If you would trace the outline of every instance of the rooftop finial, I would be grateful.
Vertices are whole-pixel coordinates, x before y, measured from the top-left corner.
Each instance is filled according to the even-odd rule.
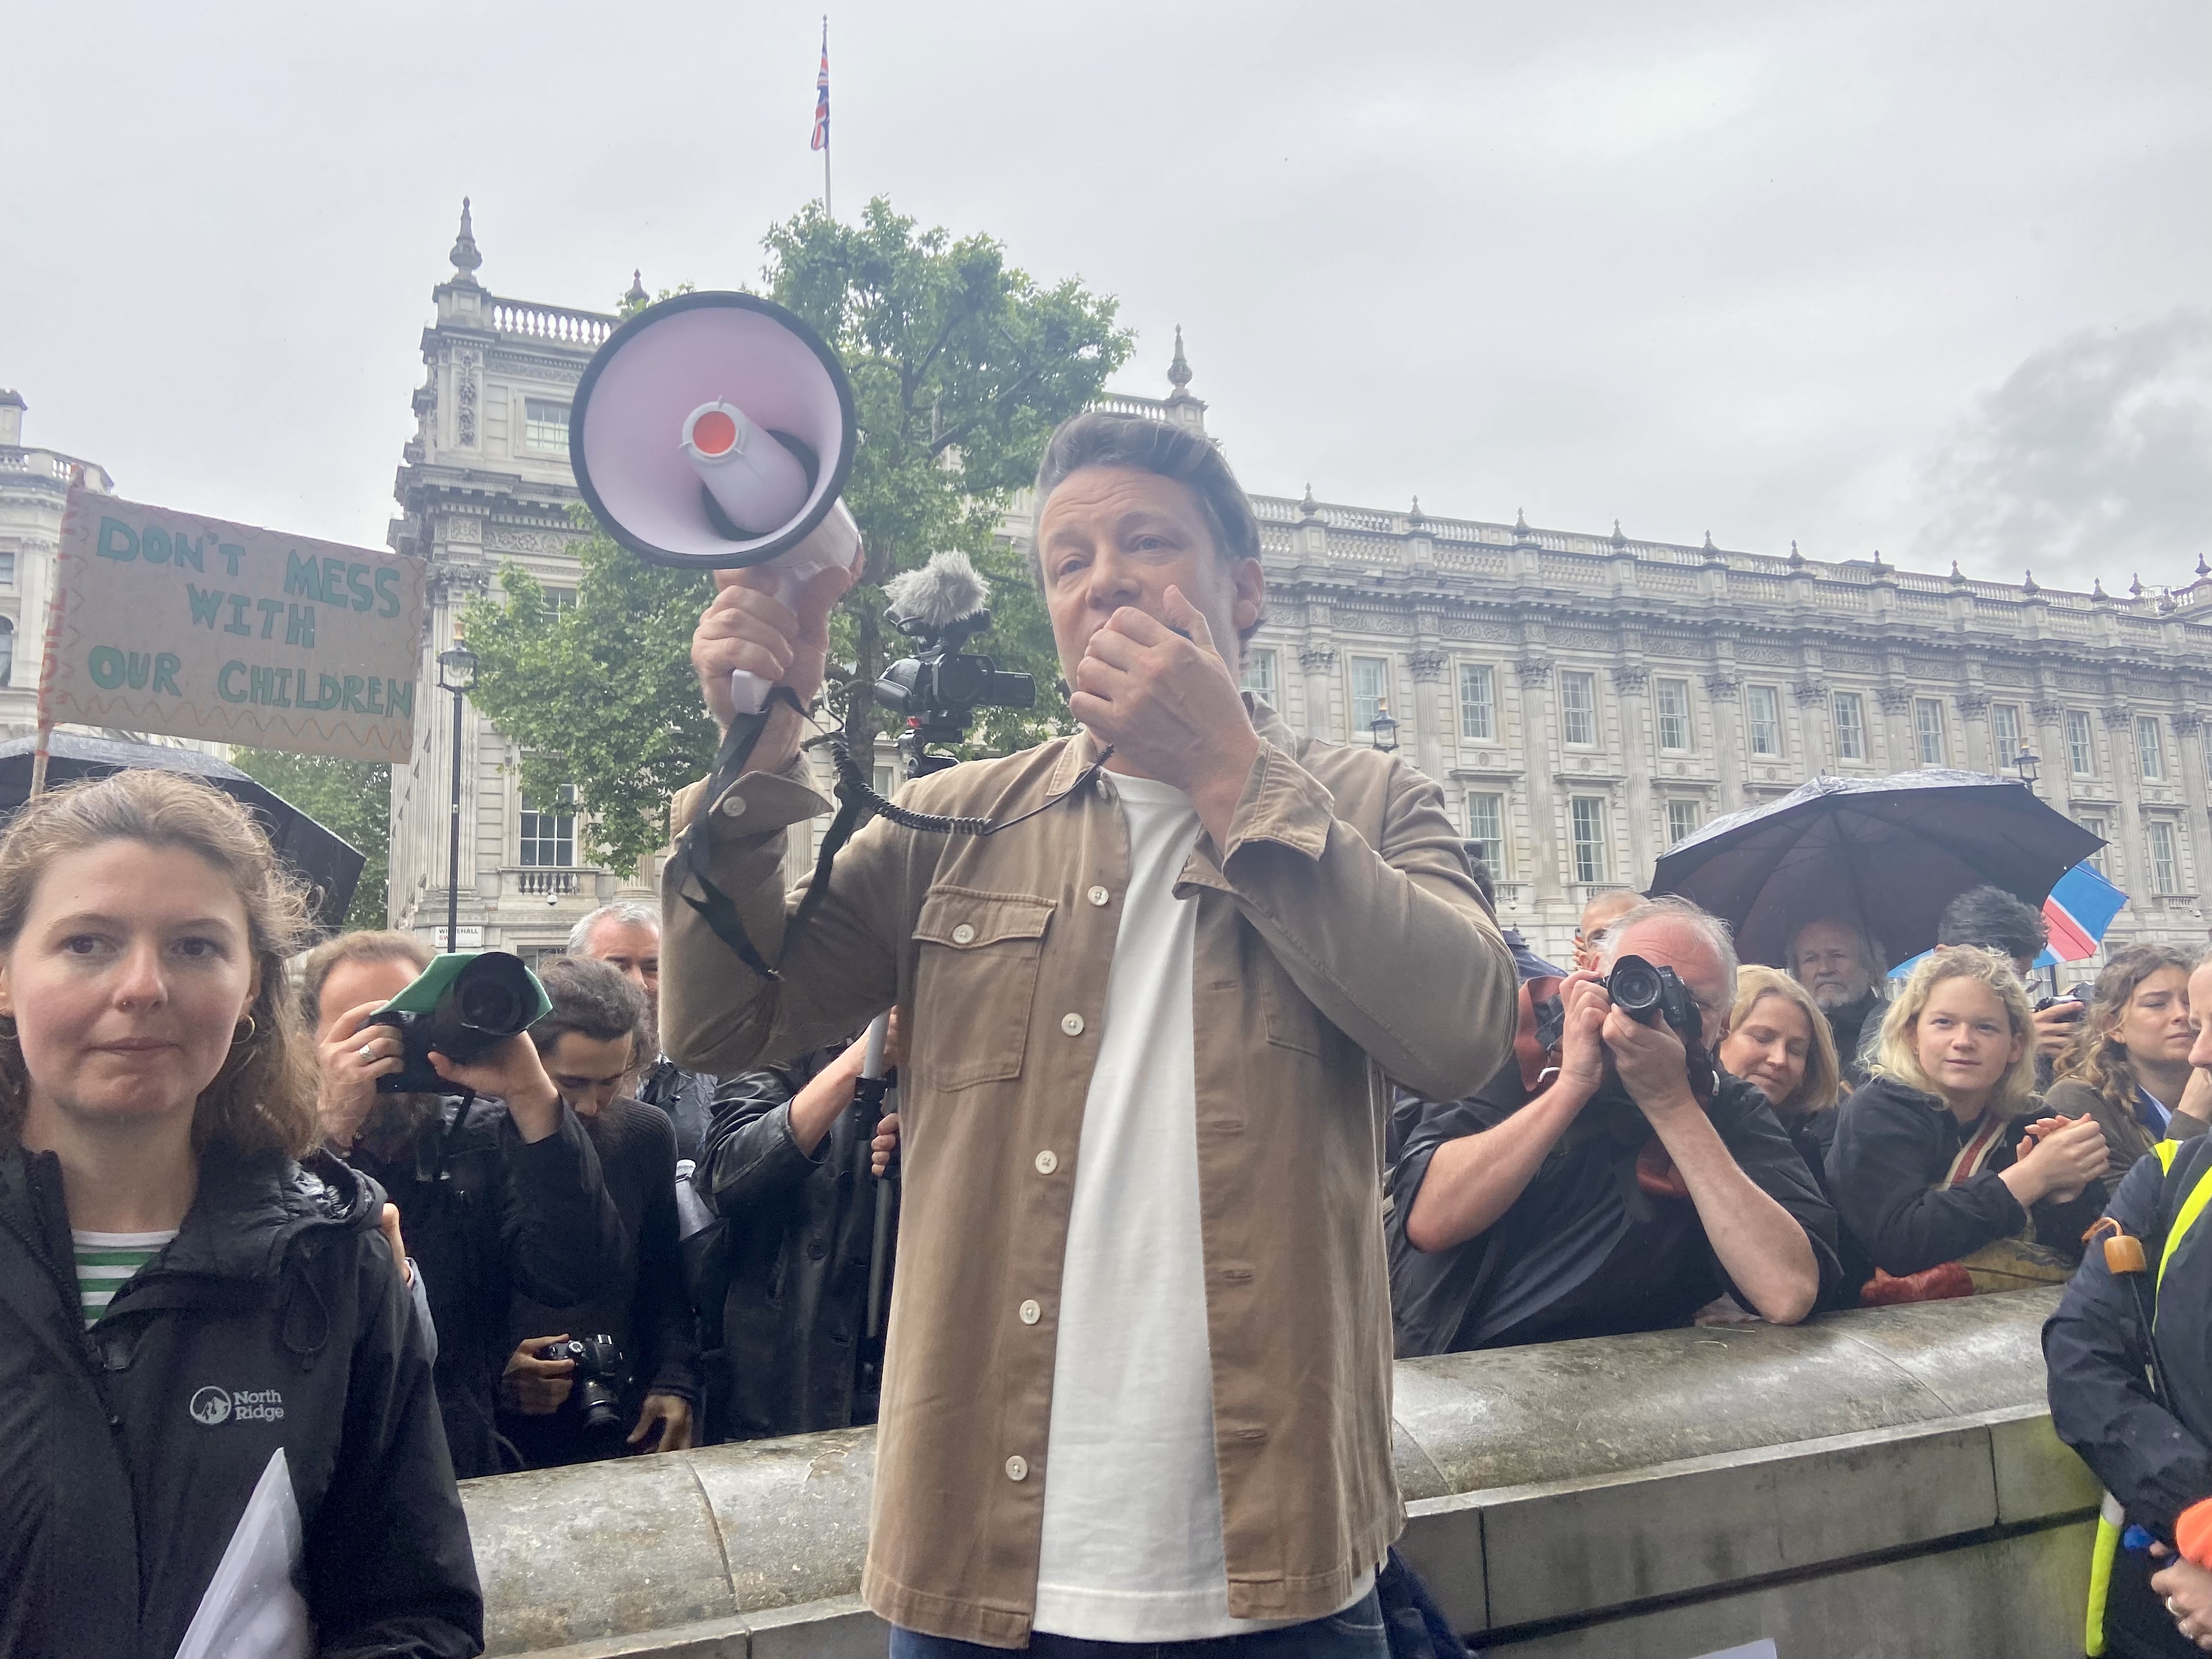
[[[1886,568],[1881,550],[1877,548],[1873,553],[1872,559],[1872,567],[1877,572],[1882,571]]]
[[[482,257],[473,235],[471,213],[470,199],[465,196],[458,236],[448,258],[459,274],[454,281],[474,283],[473,272],[482,264]]]
[[[1186,389],[1192,378],[1192,372],[1186,358],[1181,327],[1178,324],[1175,329],[1175,341],[1173,356],[1168,372],[1168,378],[1178,392]]]
[[[1616,517],[1610,539],[1615,548],[1626,546],[1626,539],[1622,531],[1620,520]]]
[[[1313,523],[1320,521],[1319,505],[1314,495],[1312,487],[1310,482],[1306,484],[1304,495],[1299,504],[1302,523]]]
[[[2040,591],[2033,578],[2032,568],[2026,570],[2023,587],[2025,592],[2030,594],[2033,594]]]
[[[1704,532],[1703,549],[1707,551],[1713,551],[1717,550],[1709,528]]]
[[[633,283],[623,296],[624,307],[634,309],[642,307],[649,302],[649,296],[641,282],[641,270],[634,269]]]
[[[1951,563],[1950,580],[1955,583],[1963,583],[1965,580],[1958,561],[1954,558]]]
[[[1794,566],[1801,566],[1806,562],[1800,551],[1796,539],[1793,538],[1790,544],[1790,562]]]
[[[2195,568],[2195,574],[2200,578],[2212,576],[2212,564],[2209,564],[2205,556],[2200,552],[2200,556]]]
[[[2131,573],[2131,582],[2130,591],[2131,597],[2140,599],[2146,591],[2140,580],[2139,573]]]
[[[1418,529],[1425,525],[1426,520],[1420,507],[1418,495],[1412,497],[1412,505],[1407,518],[1408,529]]]
[[[2101,586],[2101,576],[2093,579],[2092,599],[2097,601],[2106,601],[2110,597]]]

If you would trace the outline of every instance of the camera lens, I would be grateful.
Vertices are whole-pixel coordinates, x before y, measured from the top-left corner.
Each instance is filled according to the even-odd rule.
[[[482,1030],[511,1034],[521,1028],[525,1007],[518,988],[500,977],[486,975],[460,982],[456,988],[459,1013],[465,1024]]]
[[[1637,1014],[1659,1006],[1662,999],[1662,985],[1657,971],[1638,958],[1624,958],[1617,964],[1607,987],[1613,1002],[1625,1012]]]

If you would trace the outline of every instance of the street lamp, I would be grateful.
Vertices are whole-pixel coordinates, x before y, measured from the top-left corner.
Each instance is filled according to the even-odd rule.
[[[2023,743],[2013,763],[2021,782],[2033,794],[2035,790],[2040,758]]]
[[[1378,713],[1370,725],[1372,744],[1376,750],[1387,753],[1395,751],[1398,746],[1397,736],[1398,724],[1389,714],[1386,702],[1378,702]]]
[[[458,889],[461,832],[462,731],[464,699],[475,685],[479,659],[465,644],[459,641],[438,655],[438,687],[453,696],[453,749],[450,805],[448,900],[446,949],[450,953],[458,949]]]

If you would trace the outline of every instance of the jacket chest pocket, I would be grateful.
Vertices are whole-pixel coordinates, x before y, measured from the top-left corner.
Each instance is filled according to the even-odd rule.
[[[945,885],[928,892],[914,933],[919,951],[916,971],[915,1051],[917,1067],[927,1085],[947,1091],[1017,1077],[1021,1073],[1039,974],[1042,948],[1054,906],[1050,900]]]

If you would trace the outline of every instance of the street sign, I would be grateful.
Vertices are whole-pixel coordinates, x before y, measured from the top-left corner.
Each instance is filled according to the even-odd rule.
[[[409,758],[424,632],[425,561],[386,551],[352,548],[76,490],[71,492],[62,537],[58,624],[41,681],[41,722],[74,722],[358,760],[402,762]]]

